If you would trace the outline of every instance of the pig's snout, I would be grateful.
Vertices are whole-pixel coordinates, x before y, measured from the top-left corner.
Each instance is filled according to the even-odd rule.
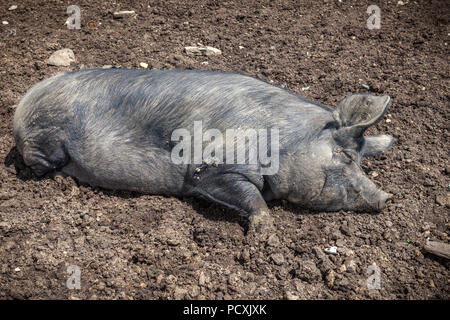
[[[376,202],[374,204],[374,208],[376,211],[380,211],[384,208],[386,204],[392,197],[392,195],[383,191],[380,191],[377,196]]]

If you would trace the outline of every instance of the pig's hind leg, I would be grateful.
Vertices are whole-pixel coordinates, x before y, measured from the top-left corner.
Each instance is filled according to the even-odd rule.
[[[254,232],[259,234],[272,232],[274,230],[273,223],[273,218],[270,216],[268,207],[258,187],[243,175],[239,173],[229,172],[227,173],[220,173],[212,175],[207,175],[207,177],[193,177],[197,180],[193,189],[193,193],[214,202],[236,210],[241,214],[249,218],[249,232]]]

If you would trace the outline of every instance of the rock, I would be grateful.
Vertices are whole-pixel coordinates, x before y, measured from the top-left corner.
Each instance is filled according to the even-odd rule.
[[[16,10],[18,8],[17,5],[13,5],[11,6],[10,6],[8,10],[11,11]]]
[[[427,240],[426,244],[424,246],[424,250],[428,252],[429,253],[448,259],[450,259],[450,244],[444,243],[443,242],[431,241]]]
[[[343,273],[347,271],[346,265],[344,264],[343,264],[339,267],[338,271],[339,273]]]
[[[436,195],[435,202],[441,206],[450,206],[450,197],[448,196],[440,195]]]
[[[397,4],[399,6],[403,6],[405,3],[402,1],[398,1]]]
[[[123,11],[118,11],[113,13],[113,18],[118,19],[134,16],[135,15],[135,11],[129,11],[125,10]]]
[[[343,224],[340,228],[340,230],[344,235],[351,236],[353,232],[353,230],[347,225],[349,224]]]
[[[52,54],[47,61],[47,64],[55,66],[69,66],[71,62],[72,62],[76,61],[75,56],[72,50],[70,49],[65,48],[57,51]]]
[[[300,300],[299,296],[296,295],[289,291],[286,291],[285,294],[285,298],[288,300]]]
[[[325,252],[329,254],[333,254],[336,255],[337,253],[337,247],[335,246],[331,246],[333,247],[325,248],[324,251]]]
[[[138,65],[141,67],[145,69],[147,69],[148,68],[148,64],[143,62],[142,62]]]
[[[175,284],[177,281],[177,277],[173,275],[168,275],[165,279],[166,284]]]
[[[444,172],[448,175],[450,175],[450,166],[447,166],[444,171],[446,171]]]
[[[213,47],[205,46],[207,47],[188,46],[184,48],[185,53],[189,55],[200,56],[206,56],[221,55],[222,53],[223,52],[219,49]]]
[[[248,249],[246,248],[244,248],[241,253],[240,256],[241,259],[244,263],[249,261],[250,259],[250,253]]]
[[[11,226],[11,224],[5,221],[1,221],[3,222],[0,222],[0,229],[2,229],[6,231],[10,230]]]
[[[206,275],[202,272],[201,272],[199,276],[199,284],[200,286],[204,286],[208,281],[208,279]]]
[[[17,267],[13,270],[16,272],[20,272],[22,270],[18,267]]]
[[[335,279],[336,276],[334,271],[332,270],[330,270],[327,274],[325,278],[327,286],[330,288],[333,287]]]
[[[344,263],[347,272],[352,273],[356,272],[356,270],[357,266],[355,261],[351,259],[346,259]]]
[[[2,21],[3,26],[4,25],[8,25],[9,24],[8,21]]]
[[[277,247],[281,244],[280,243],[279,239],[276,234],[271,234],[273,235],[270,235],[267,241],[267,244],[272,247]]]
[[[315,281],[321,277],[321,273],[314,262],[314,261],[310,260],[300,261],[299,266],[295,271],[295,275],[300,279],[308,282],[311,283]]]
[[[188,292],[186,289],[176,286],[178,287],[175,287],[174,295],[174,299],[178,300],[182,300],[185,299],[185,295],[186,296]]]
[[[284,256],[280,253],[275,253],[270,256],[270,257],[275,264],[278,265],[282,265],[284,262]]]
[[[103,65],[102,68],[105,69],[113,68],[113,65]]]

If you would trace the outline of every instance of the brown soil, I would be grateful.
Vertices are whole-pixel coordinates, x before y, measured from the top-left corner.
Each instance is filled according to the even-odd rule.
[[[285,0],[201,1],[125,1],[116,5],[108,1],[75,1],[82,9],[82,30],[69,30],[64,26],[66,9],[73,1],[17,1],[18,9],[9,12],[10,1],[0,1],[0,19],[10,22],[0,27],[0,298],[39,299],[43,298],[62,299],[174,299],[302,298],[311,299],[449,299],[449,261],[426,254],[422,249],[426,238],[448,243],[450,181],[449,142],[449,32],[450,8],[447,1],[408,1],[402,6],[395,1],[377,1],[381,11],[381,30],[366,29],[367,8],[371,1],[289,1]],[[391,95],[393,102],[389,115],[370,132],[391,133],[398,141],[388,154],[362,162],[364,168],[385,191],[395,195],[381,215],[348,213],[308,213],[283,201],[269,204],[278,230],[267,242],[244,236],[245,221],[231,211],[203,201],[100,190],[78,184],[70,178],[55,180],[48,178],[36,179],[24,165],[16,150],[11,130],[15,106],[27,90],[38,81],[62,71],[107,65],[139,69],[139,62],[147,62],[152,69],[177,68],[240,71],[277,83],[316,101],[333,106],[339,98],[351,92],[368,91],[362,85],[367,84],[373,92]],[[48,66],[45,61],[53,51],[67,47],[73,49],[78,61],[67,68]],[[183,53],[184,46],[199,44],[221,48],[223,55],[211,57],[189,57]],[[69,290],[66,286],[68,265],[78,265],[81,270],[81,290]],[[366,285],[368,267],[374,263],[381,269],[381,290],[369,290]],[[136,10],[136,18],[112,19],[115,10]],[[323,249],[335,245],[339,247],[338,255],[325,254]]]

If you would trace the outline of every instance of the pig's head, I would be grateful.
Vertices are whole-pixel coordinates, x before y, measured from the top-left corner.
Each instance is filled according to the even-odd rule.
[[[366,175],[360,166],[361,157],[375,155],[388,150],[393,142],[393,137],[385,135],[368,137],[363,136],[365,130],[379,121],[387,110],[390,100],[389,96],[376,96],[365,94],[353,94],[341,100],[332,115],[334,120],[328,123],[318,136],[307,143],[306,147],[298,151],[296,156],[297,166],[296,181],[300,182],[290,190],[288,200],[306,207],[317,210],[336,211],[341,209],[356,211],[380,211],[384,206],[389,195],[378,188]]]

